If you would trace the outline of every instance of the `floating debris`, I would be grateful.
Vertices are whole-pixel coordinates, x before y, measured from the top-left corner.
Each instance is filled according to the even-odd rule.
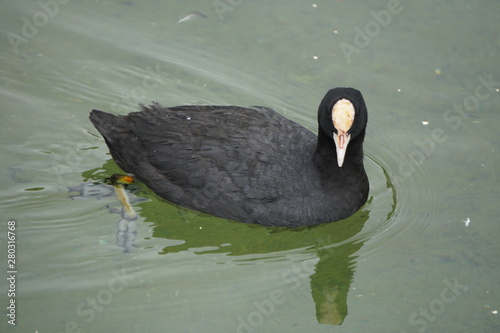
[[[208,16],[200,12],[196,11],[194,11],[185,17],[179,20],[177,23],[180,23],[188,21],[199,18],[208,18]]]
[[[113,174],[111,177],[104,179],[104,183],[109,184],[115,186],[120,184],[122,185],[126,185],[131,184],[134,182],[134,178],[131,174],[125,175],[117,174]]]
[[[125,185],[133,183],[134,179],[131,175],[127,175],[113,174],[109,179],[115,190],[115,193],[117,198],[123,206],[123,210],[124,218],[129,220],[135,218],[137,215],[130,203],[130,200],[124,186]]]

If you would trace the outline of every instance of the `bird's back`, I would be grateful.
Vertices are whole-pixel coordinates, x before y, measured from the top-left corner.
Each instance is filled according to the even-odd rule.
[[[260,107],[247,108],[232,106],[186,106],[163,108],[156,104],[125,116],[115,116],[95,110],[91,113],[91,120],[104,137],[115,160],[122,169],[133,174],[159,195],[172,202],[193,209],[235,220],[242,220],[242,216],[246,217],[244,222],[259,223],[267,225],[280,225],[287,221],[276,221],[286,215],[302,218],[300,211],[303,207],[303,201],[310,191],[321,185],[316,177],[312,159],[316,143],[316,136],[309,130],[283,117],[271,109]]]

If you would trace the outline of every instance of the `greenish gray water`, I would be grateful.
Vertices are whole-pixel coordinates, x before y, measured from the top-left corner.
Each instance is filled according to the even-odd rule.
[[[1,128],[0,272],[8,278],[8,220],[16,221],[15,297],[9,294],[10,282],[0,279],[1,300],[4,315],[0,322],[0,332],[492,332],[500,332],[500,261],[498,257],[499,143],[500,72],[498,67],[500,2],[486,0],[473,3],[462,1],[229,1],[77,1],[49,0],[37,2],[20,1],[4,3],[0,14]],[[315,131],[317,105],[327,90],[336,86],[352,86],[362,90],[370,113],[365,152],[371,187],[370,200],[356,215],[343,221],[300,230],[273,229],[226,221],[167,204],[140,183],[131,189],[132,204],[139,214],[137,221],[123,220],[112,189],[90,184],[119,171],[100,136],[87,119],[92,108],[123,114],[135,110],[137,105],[155,100],[165,105],[200,104],[265,105]],[[209,17],[176,23],[194,10]],[[9,324],[10,300],[15,299],[16,326]]]

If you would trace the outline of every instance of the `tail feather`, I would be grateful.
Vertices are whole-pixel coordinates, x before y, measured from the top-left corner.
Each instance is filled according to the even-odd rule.
[[[138,139],[129,126],[127,119],[128,116],[118,116],[98,110],[92,110],[89,117],[91,121],[104,138],[113,158],[120,168],[127,172],[132,173],[138,179],[147,184],[150,188],[161,196],[174,199],[183,197],[183,189],[172,183],[154,167],[150,163],[143,147]]]
[[[114,119],[119,118],[116,116],[99,110],[93,109],[95,110],[92,110],[89,117],[92,123],[97,127],[97,126],[101,126],[105,123],[109,123],[113,122]]]
[[[112,144],[118,133],[128,132],[129,130],[125,123],[124,118],[109,113],[98,110],[92,110],[90,114],[89,119],[98,130],[107,142]]]

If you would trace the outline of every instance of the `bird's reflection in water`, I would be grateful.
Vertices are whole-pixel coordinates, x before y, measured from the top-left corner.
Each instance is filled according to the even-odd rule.
[[[324,253],[319,252],[320,259],[315,268],[315,272],[310,276],[311,284],[312,296],[316,306],[316,311],[317,321],[322,324],[341,325],[348,313],[347,298],[354,272],[353,259],[341,248],[335,248],[330,251],[332,252]],[[339,253],[335,252],[339,249]]]
[[[298,229],[280,228],[270,228],[257,225],[251,225],[220,219],[213,219],[204,214],[170,205],[161,200],[150,200],[131,194],[122,185],[114,188],[121,208],[111,210],[121,215],[116,236],[117,245],[123,248],[126,254],[136,250],[135,240],[137,233],[137,216],[130,203],[141,208],[141,219],[153,224],[152,237],[170,240],[176,240],[175,245],[167,246],[158,254],[165,255],[198,249],[194,253],[198,255],[222,253],[229,258],[233,257],[232,262],[238,262],[240,256],[247,265],[257,261],[269,254],[274,256],[283,251],[305,248],[308,254],[314,254],[315,259],[303,261],[299,264],[291,264],[281,275],[283,291],[290,290],[290,297],[296,297],[298,291],[303,291],[309,280],[312,299],[315,304],[317,321],[321,324],[341,325],[348,314],[347,299],[356,266],[357,252],[363,245],[364,239],[357,237],[369,217],[370,209],[362,209],[346,220]],[[247,255],[254,255],[257,259],[249,261]],[[127,202],[128,194],[132,200]]]
[[[235,222],[223,222],[212,224],[203,224],[203,237],[200,237],[200,223],[193,223],[197,218],[195,213],[190,214],[187,222],[182,223],[186,218],[178,219],[179,222],[169,221],[158,221],[153,230],[153,237],[181,240],[185,243],[164,247],[162,254],[175,253],[195,248],[204,248],[208,250],[194,252],[199,255],[211,253],[225,253],[230,256],[246,256],[253,253],[258,257],[265,253],[274,254],[296,248],[306,248],[313,253],[315,258],[292,264],[280,274],[284,293],[289,290],[291,295],[286,298],[297,297],[299,292],[304,290],[309,280],[313,300],[315,304],[317,321],[321,324],[336,325],[341,325],[348,314],[347,299],[356,266],[356,252],[363,246],[363,240],[356,237],[369,217],[369,210],[361,210],[347,220],[300,230],[292,229],[276,229],[257,226],[248,226]],[[148,211],[144,206],[150,203],[144,203],[141,215]],[[224,228],[230,229],[229,233],[224,233]],[[244,259],[245,264],[249,264],[248,259]]]

